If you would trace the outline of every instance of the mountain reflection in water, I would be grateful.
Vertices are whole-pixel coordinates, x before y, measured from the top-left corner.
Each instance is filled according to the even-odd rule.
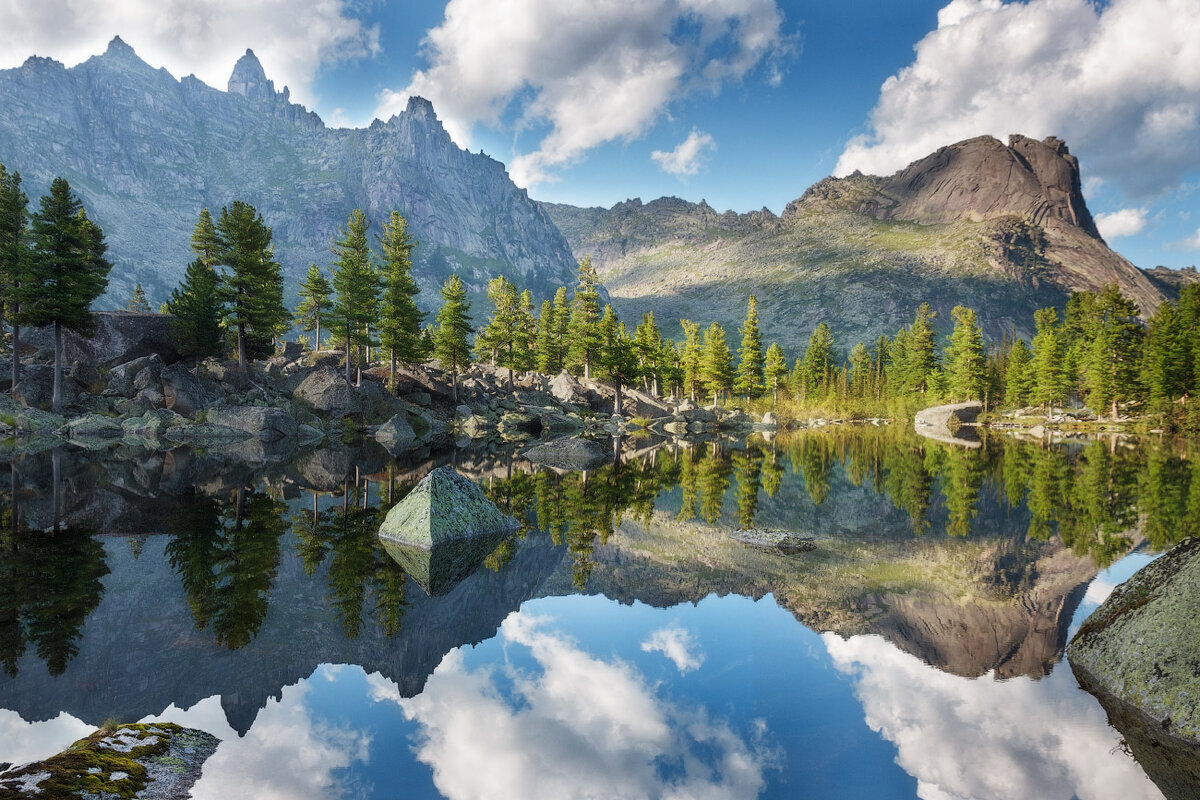
[[[465,681],[481,697],[508,697],[510,734],[526,744],[514,757],[533,774],[547,753],[529,751],[535,741],[584,747],[602,730],[631,746],[629,751],[593,753],[587,771],[628,769],[630,784],[609,794],[699,792],[696,750],[756,769],[708,772],[702,787],[716,796],[777,795],[801,757],[788,742],[756,741],[751,717],[729,722],[710,705],[716,693],[682,704],[662,696],[657,728],[603,715],[606,698],[560,697],[546,685],[559,673],[546,654],[627,682],[626,700],[654,684],[630,664],[650,656],[672,663],[681,681],[699,679],[727,660],[776,658],[769,640],[717,658],[721,643],[696,651],[693,631],[664,622],[615,663],[595,650],[588,627],[559,643],[556,627],[522,617],[534,599],[597,593],[623,604],[667,609],[717,596],[772,597],[796,633],[827,632],[816,646],[828,670],[855,684],[857,714],[837,726],[868,725],[919,783],[941,784],[946,796],[1063,796],[1045,776],[1057,769],[1081,797],[1154,796],[1152,785],[1120,796],[1096,789],[1145,783],[1122,752],[1102,756],[1120,779],[1080,772],[1074,754],[1115,748],[1119,739],[1059,663],[1073,613],[1095,573],[1136,547],[1157,550],[1200,530],[1200,478],[1193,449],[1177,442],[1105,440],[1053,446],[987,437],[975,451],[915,438],[902,430],[871,427],[686,445],[641,439],[616,442],[614,462],[584,474],[538,470],[509,451],[457,451],[405,463],[382,457],[377,449],[329,448],[286,463],[224,465],[201,453],[49,453],[12,460],[0,514],[0,706],[34,722],[69,715],[94,726],[105,719],[205,713],[208,729],[247,742],[274,726],[279,702],[321,687],[322,664],[343,664],[394,699],[411,737],[432,796],[476,796],[479,777],[451,733],[466,718],[439,718],[439,691]],[[380,546],[374,534],[385,513],[431,468],[447,461],[480,483],[497,504],[524,526],[445,596],[430,598]],[[926,764],[910,738],[999,748],[955,736],[948,709],[975,684],[980,715],[994,704],[1015,707],[1040,736],[1068,736],[1080,744],[1058,760],[1004,743],[1006,757],[1025,763],[1027,795],[1010,793],[975,770],[959,785],[946,778],[947,765]],[[728,538],[729,529],[752,526],[791,529],[817,537],[817,550],[790,557],[752,549]],[[533,670],[494,677],[454,660],[497,638],[507,653],[522,649]],[[1073,702],[1080,728],[1063,731],[1030,707]],[[595,729],[533,725],[556,710],[595,713]],[[330,728],[312,741],[367,753],[362,731],[347,723],[345,736]],[[329,752],[322,786],[345,786],[356,760]],[[246,778],[245,767],[217,767],[239,750],[232,740],[220,749],[205,780]],[[551,771],[543,784],[512,783],[510,796],[553,793],[566,778]],[[935,796],[891,776],[895,796]],[[996,724],[1015,726],[1012,715],[996,712]],[[917,685],[943,695],[922,702]],[[651,752],[650,767],[626,764]],[[1006,689],[1016,675],[1030,690]]]

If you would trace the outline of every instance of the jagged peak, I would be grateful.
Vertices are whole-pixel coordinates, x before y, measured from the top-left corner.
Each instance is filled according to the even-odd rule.
[[[407,101],[405,112],[406,114],[420,116],[426,116],[437,119],[435,110],[431,101],[421,96],[415,95],[410,95]]]
[[[239,94],[251,99],[267,99],[275,94],[273,82],[268,79],[260,61],[251,49],[247,48],[244,55],[239,58],[234,67],[227,85],[227,90],[231,93]]]
[[[110,40],[105,51],[104,55],[108,56],[137,57],[135,50],[129,45],[117,34]]]

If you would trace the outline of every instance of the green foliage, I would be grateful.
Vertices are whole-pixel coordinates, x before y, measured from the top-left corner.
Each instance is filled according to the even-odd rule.
[[[141,284],[137,283],[125,310],[134,313],[149,313],[151,309],[146,297],[145,292]]]
[[[567,338],[570,319],[570,307],[567,300],[567,292],[565,287],[559,287],[554,296],[553,301],[545,301],[542,305],[537,337],[537,368],[544,373],[554,375],[564,370],[567,353]]]
[[[907,390],[924,393],[928,390],[931,373],[939,366],[935,346],[935,334],[932,321],[936,315],[928,303],[922,303],[917,309],[913,323],[909,328],[901,370],[902,387]]]
[[[236,332],[239,365],[244,369],[250,356],[260,357],[271,354],[273,339],[285,330],[290,321],[290,315],[283,304],[283,278],[280,266],[274,259],[271,230],[254,207],[242,201],[235,201],[222,210],[215,228],[219,248],[215,262],[228,269],[223,278],[223,298],[227,312],[226,325]],[[205,260],[203,239],[209,234],[200,232],[205,223],[203,211],[193,241],[199,236],[201,241],[196,244],[201,261]]]
[[[590,377],[592,365],[599,355],[603,344],[598,324],[600,317],[599,294],[599,278],[589,256],[585,256],[578,263],[578,282],[572,303],[567,338],[569,343],[566,361],[567,368],[574,369],[582,367],[584,375]]]
[[[684,339],[679,345],[679,360],[683,390],[694,402],[702,389],[703,381],[701,370],[702,358],[701,359],[702,348],[700,336],[700,325],[686,319],[680,319],[680,325],[684,333]]]
[[[213,268],[202,259],[197,259],[188,266],[182,284],[173,291],[165,309],[175,317],[170,326],[172,338],[181,355],[203,357],[220,355],[223,342],[222,321],[224,314],[220,280]]]
[[[28,199],[21,189],[21,178],[19,173],[10,173],[0,163],[0,323],[7,322],[13,325],[16,332],[19,321],[23,292],[27,290],[29,279],[28,271],[31,265],[30,234],[28,227]],[[19,360],[14,358],[14,383]],[[14,350],[18,344],[14,341]]]
[[[1045,406],[1051,406],[1065,400],[1068,389],[1068,382],[1063,362],[1063,350],[1057,325],[1058,317],[1056,309],[1052,308],[1036,310],[1034,316],[1037,331],[1033,340],[1033,350],[1031,364],[1032,401]]]
[[[835,360],[833,335],[827,324],[821,321],[816,327],[810,337],[802,362],[799,387],[795,387],[803,397],[815,397],[826,394],[830,386]]]
[[[985,366],[982,332],[978,324],[974,310],[963,306],[955,306],[951,312],[954,328],[944,352],[944,369],[946,380],[946,396],[956,401],[982,399],[984,390]]]
[[[719,323],[713,322],[706,331],[700,361],[700,370],[702,382],[705,389],[712,397],[714,403],[718,402],[723,393],[731,388],[733,379],[733,360],[723,327]]]
[[[436,317],[436,325],[433,335],[433,347],[434,353],[444,369],[449,369],[455,399],[457,399],[457,376],[460,369],[470,364],[470,349],[468,338],[471,332],[471,326],[465,286],[457,275],[452,274],[446,281],[441,290],[443,303]]]
[[[785,354],[778,343],[771,343],[766,352],[764,362],[764,379],[774,395],[778,392],[780,382],[786,379],[788,371]]]
[[[425,317],[415,303],[419,290],[412,276],[412,263],[411,254],[417,243],[408,235],[407,220],[397,211],[393,211],[385,224],[380,242],[383,266],[383,289],[380,307],[379,331],[381,345],[389,352],[394,373],[396,360],[410,365],[422,361],[426,355],[421,336],[421,330]]]
[[[379,316],[380,277],[375,266],[375,259],[367,241],[368,220],[360,208],[351,212],[345,228],[340,228],[331,246],[334,256],[332,285],[336,295],[331,316],[331,329],[336,329],[336,338],[345,348],[346,376],[348,380],[354,353],[360,354],[359,367],[365,357],[365,350],[376,343],[372,336],[372,328]]]
[[[872,358],[865,345],[859,341],[852,349],[850,357],[849,389],[852,397],[861,398],[870,396],[874,373]]]
[[[734,393],[750,399],[761,396],[764,389],[764,359],[762,339],[760,331],[756,296],[750,295],[748,302],[747,315],[740,331],[742,338],[738,353],[739,358],[737,370],[733,385]]]
[[[216,230],[210,213],[207,208],[202,208],[190,240],[190,247],[200,261],[211,268],[218,266],[222,258],[223,244]]]
[[[493,313],[486,325],[480,330],[475,340],[475,353],[478,360],[490,360],[493,364],[515,370],[527,370],[535,364],[532,338],[536,325],[531,312],[531,297],[528,292],[518,295],[516,287],[502,275],[489,281],[487,292],[493,307]]]
[[[311,264],[299,289],[299,301],[294,318],[302,331],[315,331],[313,350],[321,350],[321,329],[322,319],[327,318],[332,306],[331,297],[334,289],[316,264]]]
[[[1141,388],[1139,371],[1143,332],[1136,305],[1122,295],[1115,285],[1104,288],[1096,300],[1092,327],[1093,337],[1084,367],[1084,379],[1088,402],[1099,414],[1110,408],[1113,419],[1119,416],[1119,404],[1140,398]]]
[[[663,362],[663,341],[652,312],[643,315],[642,321],[636,329],[633,344],[639,372],[648,381],[653,381],[652,390],[657,394],[663,381],[663,375],[666,366]]]
[[[1016,339],[1009,353],[1004,386],[1004,404],[1015,407],[1023,407],[1029,402],[1032,392],[1034,374],[1032,364],[1032,355],[1030,349],[1022,339]]]

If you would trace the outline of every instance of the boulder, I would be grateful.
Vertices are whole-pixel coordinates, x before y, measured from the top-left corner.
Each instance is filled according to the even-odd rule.
[[[290,341],[284,341],[278,345],[276,352],[277,356],[282,358],[288,362],[295,361],[303,356],[304,352],[304,347],[300,342]]]
[[[134,380],[145,368],[152,366],[162,367],[164,363],[161,357],[155,353],[117,364],[110,369],[107,379],[108,391],[124,396],[133,396],[140,387],[135,387]]]
[[[58,433],[72,439],[113,439],[120,438],[124,432],[122,426],[114,418],[90,414],[68,421]]]
[[[416,435],[404,414],[400,413],[393,416],[374,433],[374,438],[392,454],[397,454],[411,447],[416,442]]]
[[[789,555],[815,550],[817,546],[814,537],[780,529],[740,528],[728,533],[729,537],[745,545],[766,551]]]
[[[626,416],[640,417],[650,419],[655,419],[671,415],[666,403],[651,395],[636,389],[626,389],[622,394],[622,413]]]
[[[1067,658],[1080,683],[1095,694],[1111,696],[1125,706],[1134,709],[1159,732],[1194,747],[1200,747],[1200,703],[1198,699],[1197,669],[1200,664],[1200,538],[1191,537],[1181,542],[1164,555],[1142,568],[1114,591],[1084,623],[1067,648]]]
[[[209,422],[249,433],[261,441],[268,442],[294,437],[297,430],[297,422],[286,410],[280,408],[260,406],[221,406],[210,409],[206,415]]]
[[[190,446],[206,447],[233,442],[237,442],[252,438],[250,433],[242,430],[206,422],[204,423],[190,423],[174,426],[165,431],[163,437],[169,441]]]
[[[230,390],[238,392],[245,391],[251,387],[250,375],[243,371],[234,363],[221,362],[215,359],[209,358],[200,363],[197,368],[197,374],[222,384]]]
[[[53,366],[46,364],[34,364],[23,367],[19,381],[12,389],[12,395],[23,407],[47,410],[52,406],[53,375]],[[76,395],[76,388],[72,381],[63,380],[63,403],[70,403]]]
[[[599,466],[609,459],[609,453],[595,440],[572,437],[565,437],[547,441],[534,446],[522,453],[523,457],[535,464],[561,470],[578,471],[592,469]]]
[[[292,465],[298,476],[298,483],[305,488],[323,492],[335,491],[343,488],[348,478],[354,470],[355,462],[354,450],[339,442],[315,450],[299,457]]]
[[[360,413],[363,407],[363,398],[355,388],[333,367],[326,365],[318,369],[304,379],[296,388],[293,396],[317,410],[339,418]]]
[[[101,376],[99,370],[94,363],[85,361],[74,361],[69,370],[69,376],[80,388],[92,393],[97,393],[103,390]]]
[[[166,363],[172,363],[180,358],[169,333],[173,316],[168,314],[117,312],[92,312],[95,328],[92,336],[86,337],[68,330],[63,332],[63,356],[65,364],[80,361],[89,362],[101,367],[115,365],[155,353]],[[54,343],[53,325],[22,331],[22,343],[38,348],[52,348]]]
[[[588,401],[582,386],[574,377],[564,370],[557,376],[550,381],[549,390],[552,395],[561,402],[577,405],[586,405]]]
[[[963,403],[953,404],[930,407],[917,412],[914,416],[914,429],[919,435],[938,441],[973,448],[981,447],[978,438],[973,429],[963,427],[975,422],[978,415],[982,410],[982,404],[977,401],[971,401]]]
[[[161,438],[169,428],[187,422],[182,417],[170,410],[161,409],[157,410],[148,410],[140,416],[125,419],[120,423],[125,435],[151,440]]]
[[[502,540],[519,529],[520,522],[502,513],[485,495],[480,487],[448,466],[442,466],[427,474],[406,497],[389,511],[378,532],[385,550],[432,596],[447,594],[457,583],[474,571]]]
[[[478,414],[474,414],[463,420],[460,421],[460,430],[468,437],[472,439],[484,438],[492,428],[487,418]]]
[[[160,377],[165,407],[183,416],[194,416],[196,412],[206,408],[220,398],[222,394],[216,383],[199,377],[181,364],[177,363],[161,369]]]

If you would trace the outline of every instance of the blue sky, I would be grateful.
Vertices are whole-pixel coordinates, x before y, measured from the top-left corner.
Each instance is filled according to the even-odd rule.
[[[1110,244],[1140,266],[1187,266],[1200,261],[1200,0],[1027,0],[1007,3],[1000,0],[577,0],[330,0],[304,5],[286,0],[117,0],[68,10],[69,0],[0,0],[0,66],[15,66],[33,52],[77,64],[119,34],[152,64],[223,87],[233,62],[247,46],[258,54],[269,76],[333,125],[359,126],[402,109],[409,93],[427,95],[459,144],[497,157],[536,199],[606,207],[630,197],[673,195],[740,212],[766,207],[777,213],[815,180],[854,169],[885,175],[945,144],[979,134],[1059,135],[1081,159],[1088,202]]]

